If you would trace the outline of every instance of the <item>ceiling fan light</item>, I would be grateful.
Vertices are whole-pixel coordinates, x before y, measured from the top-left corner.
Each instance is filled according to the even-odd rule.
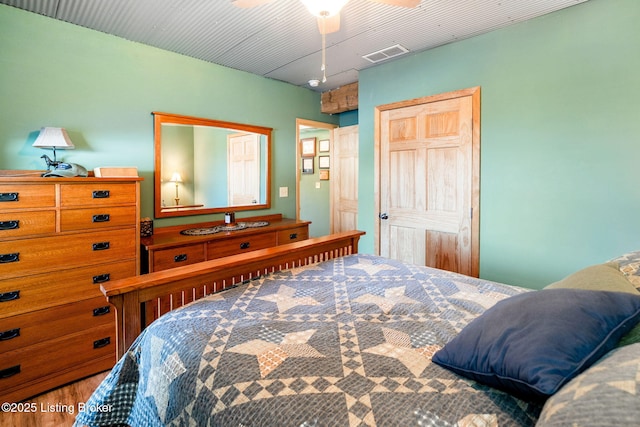
[[[312,15],[319,17],[327,17],[334,16],[340,13],[340,11],[349,0],[300,0],[305,5]]]

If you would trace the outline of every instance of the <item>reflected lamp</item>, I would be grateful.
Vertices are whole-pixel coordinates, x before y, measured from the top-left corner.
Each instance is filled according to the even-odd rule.
[[[171,177],[170,182],[174,182],[175,184],[175,206],[179,205],[179,183],[183,182],[183,181],[179,172],[174,172]]]

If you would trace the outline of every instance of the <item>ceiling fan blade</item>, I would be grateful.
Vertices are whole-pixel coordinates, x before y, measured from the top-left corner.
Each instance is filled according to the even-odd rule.
[[[271,2],[274,0],[233,0],[232,3],[234,6],[242,8],[250,8]]]
[[[409,8],[414,8],[418,6],[420,4],[421,0],[369,0],[371,1],[384,4]]]
[[[328,17],[318,17],[317,20],[319,30],[321,34],[326,34],[333,33],[339,31],[340,27],[340,14]]]

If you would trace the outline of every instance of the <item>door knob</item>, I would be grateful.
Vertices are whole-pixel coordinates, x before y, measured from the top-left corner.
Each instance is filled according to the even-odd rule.
[[[380,219],[383,220],[387,220],[389,218],[387,213],[380,213],[379,216]]]

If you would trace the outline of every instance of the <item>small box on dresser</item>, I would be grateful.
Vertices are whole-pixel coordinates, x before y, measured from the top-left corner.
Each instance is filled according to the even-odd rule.
[[[139,218],[140,178],[63,178],[11,177],[0,174],[0,401],[17,402],[64,384],[111,368],[115,362],[115,322],[114,311],[100,291],[100,283],[139,274],[140,240]]]

